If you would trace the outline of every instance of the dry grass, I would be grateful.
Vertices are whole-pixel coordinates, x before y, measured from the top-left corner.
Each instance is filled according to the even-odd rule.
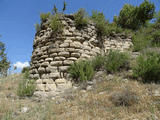
[[[36,101],[32,98],[19,99],[15,92],[17,87],[18,81],[22,80],[22,75],[13,75],[4,79],[0,79],[0,119],[3,120],[65,120],[105,120],[131,120],[135,119],[142,120],[154,120],[155,118],[160,119],[160,98],[152,96],[151,92],[155,86],[151,84],[142,84],[138,82],[130,80],[124,80],[123,76],[114,75],[113,79],[108,80],[108,76],[103,75],[103,81],[99,82],[95,85],[93,90],[85,92],[81,91],[78,91],[62,98],[58,98],[54,100]],[[127,88],[134,92],[138,97],[138,102],[129,106],[116,106],[110,98],[112,96],[115,94],[120,94]],[[23,107],[27,107],[28,111],[23,114],[22,110]]]

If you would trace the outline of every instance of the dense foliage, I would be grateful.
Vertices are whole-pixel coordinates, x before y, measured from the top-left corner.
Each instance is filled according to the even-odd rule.
[[[86,13],[85,9],[79,9],[77,13],[75,13],[74,18],[75,20],[75,24],[77,28],[82,28],[82,27],[87,25],[88,23],[87,13]]]
[[[107,71],[112,73],[115,72],[119,71],[121,69],[128,68],[129,66],[129,55],[128,54],[124,52],[122,53],[118,51],[110,51],[106,58],[105,63],[105,68]]]
[[[138,29],[146,23],[147,21],[152,19],[154,15],[155,9],[155,8],[154,4],[153,4],[147,0],[144,0],[144,2],[138,6],[135,7],[135,6],[127,4],[125,5],[124,6],[120,12],[120,13],[117,20],[117,24],[123,28],[133,29],[134,30]]]
[[[63,28],[63,24],[61,22],[59,18],[59,16],[60,15],[56,14],[55,15],[51,17],[50,22],[50,26],[52,29],[54,34],[55,33],[62,32]]]
[[[76,63],[72,64],[68,70],[68,72],[71,76],[72,77],[75,79],[75,82],[84,82],[92,79],[92,78],[94,74],[94,69],[90,61],[81,61],[77,62],[74,62]]]
[[[141,55],[137,58],[137,62],[136,66],[133,67],[134,75],[136,77],[142,78],[140,79],[144,82],[154,82],[159,83],[160,81],[160,53],[156,51],[149,51]]]
[[[96,27],[98,31],[97,31],[99,35],[105,35],[106,33],[106,22],[104,14],[100,12],[94,11],[92,13],[91,19],[96,23]]]
[[[50,12],[46,13],[41,13],[40,16],[42,22],[46,22],[47,20],[48,18],[49,20],[50,14],[51,16]]]

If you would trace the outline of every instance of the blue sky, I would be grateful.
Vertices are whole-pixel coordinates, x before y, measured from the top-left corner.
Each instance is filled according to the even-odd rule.
[[[34,25],[36,22],[40,23],[40,13],[44,12],[48,12],[52,9],[54,4],[56,5],[58,9],[61,9],[63,5],[63,0],[0,0],[0,33],[2,36],[0,39],[6,46],[6,50],[9,61],[10,59],[11,65],[12,65],[16,63],[19,68],[18,72],[23,66],[27,65],[31,58],[30,58],[32,54],[32,47],[35,34],[35,29]],[[135,5],[139,5],[143,0],[66,0],[67,4],[67,9],[65,13],[69,14],[72,13],[76,12],[79,8],[85,8],[88,13],[91,14],[91,11],[94,10],[100,11],[104,13],[107,20],[108,18],[111,22],[114,15],[118,15],[120,10],[126,2],[127,3]],[[160,9],[158,6],[160,6],[160,0],[150,0],[156,4],[156,10]]]

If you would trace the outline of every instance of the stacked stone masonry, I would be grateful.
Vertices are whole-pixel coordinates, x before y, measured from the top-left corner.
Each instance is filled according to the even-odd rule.
[[[104,37],[100,40],[97,34],[95,26],[93,23],[90,23],[85,27],[81,29],[77,29],[75,26],[75,23],[73,15],[65,15],[60,17],[61,22],[64,26],[63,31],[61,34],[57,35],[53,34],[52,29],[48,27],[48,28],[42,30],[38,33],[36,35],[34,40],[32,57],[31,58],[31,62],[30,77],[34,79],[38,79],[36,81],[37,88],[37,92],[43,92],[48,93],[57,94],[66,90],[67,89],[72,87],[72,85],[71,81],[67,80],[67,70],[70,65],[71,64],[78,60],[87,59],[102,53],[107,52],[111,49],[117,49],[121,51],[128,50],[132,45],[131,39],[130,38],[126,38],[125,36],[121,34],[110,37]]]

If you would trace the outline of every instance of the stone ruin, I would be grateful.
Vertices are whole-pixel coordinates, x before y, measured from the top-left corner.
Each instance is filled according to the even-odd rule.
[[[66,90],[70,88],[72,88],[72,83],[68,78],[67,70],[70,65],[76,61],[84,59],[88,59],[99,54],[104,53],[110,50],[111,49],[116,49],[122,51],[129,50],[132,45],[131,38],[127,38],[124,34],[116,34],[113,36],[100,38],[98,37],[96,28],[94,23],[91,22],[86,26],[81,29],[77,29],[75,25],[74,16],[72,15],[63,15],[59,18],[64,26],[63,31],[60,35],[53,35],[53,33],[52,29],[48,27],[43,29],[37,33],[36,33],[33,46],[33,51],[31,59],[30,68],[30,76],[32,79],[36,79],[36,90],[35,95],[45,94],[46,95],[56,96],[57,94],[62,93]],[[42,23],[42,27],[44,23]]]

